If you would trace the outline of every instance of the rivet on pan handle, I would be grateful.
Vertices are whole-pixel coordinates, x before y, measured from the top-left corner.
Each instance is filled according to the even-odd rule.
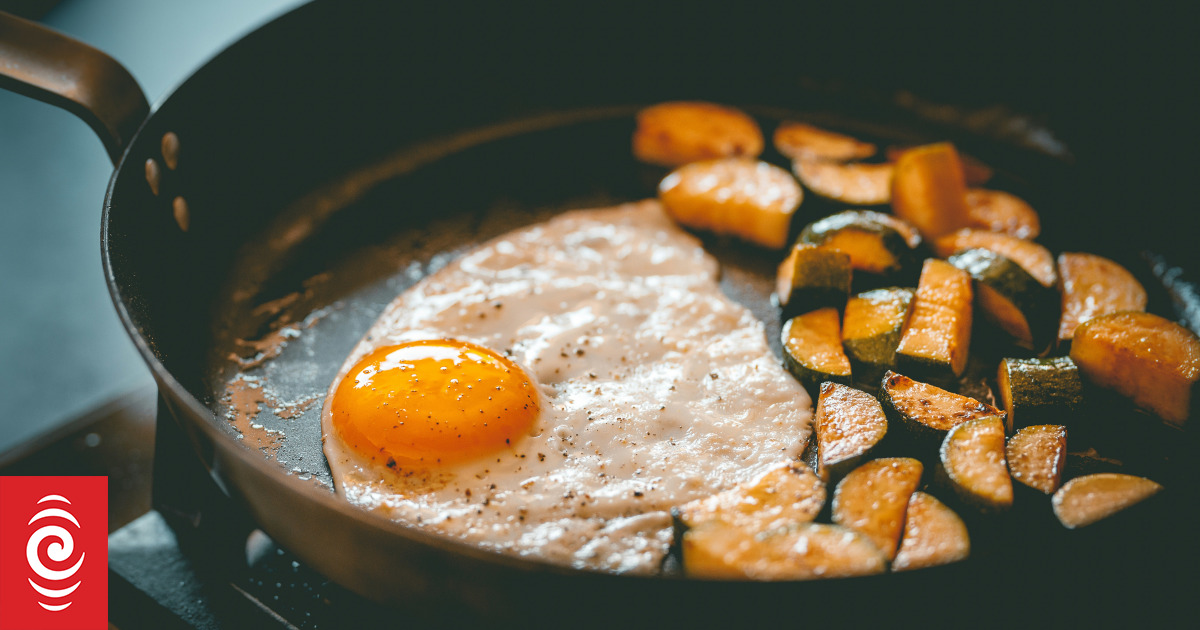
[[[114,164],[119,160],[126,146],[149,112],[149,105],[140,87],[127,70],[111,57],[92,47],[37,24],[0,11],[0,87],[43,101],[69,111],[88,123],[99,136]]]

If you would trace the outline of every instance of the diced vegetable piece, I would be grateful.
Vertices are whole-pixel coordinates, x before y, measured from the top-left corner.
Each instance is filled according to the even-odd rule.
[[[821,383],[820,393],[813,428],[818,447],[817,473],[824,480],[840,477],[857,466],[885,436],[887,431],[887,420],[878,400],[869,394],[847,386],[830,382]]]
[[[992,416],[970,420],[956,426],[947,433],[940,452],[941,463],[952,486],[961,499],[985,511],[993,512],[1006,510],[1012,505],[1013,489],[1006,462],[1004,425],[1002,417]]]
[[[993,169],[985,163],[976,158],[960,152],[959,155],[966,184],[970,186],[979,186],[990,180],[993,175]],[[906,146],[889,146],[886,151],[887,160],[891,162],[897,161],[902,153],[916,147]]]
[[[924,264],[909,317],[903,331],[896,357],[897,366],[906,371],[934,378],[944,378],[961,376],[966,366],[971,335],[973,291],[971,278],[967,273],[944,261],[928,258]]]
[[[1008,441],[1006,448],[1007,463],[1012,479],[1048,495],[1053,494],[1061,485],[1066,462],[1066,448],[1067,428],[1060,425],[1032,425],[1017,431]]]
[[[893,210],[897,216],[914,224],[926,238],[937,238],[971,224],[966,202],[966,186],[961,163],[955,147],[948,143],[940,143],[915,148],[903,152],[897,159],[892,180],[891,199]]]
[[[1082,324],[1076,329],[1070,355],[1086,379],[1102,387],[1111,389],[1130,399],[1138,406],[1154,413],[1176,426],[1182,426],[1189,416],[1191,399],[1200,376],[1200,340],[1189,330],[1164,318],[1148,313],[1128,311],[1100,316]]]
[[[965,196],[972,227],[1006,234],[1023,239],[1034,239],[1040,234],[1040,219],[1035,210],[1026,202],[1018,197],[1007,192],[977,188],[969,188]]]
[[[1069,529],[1084,527],[1134,505],[1158,493],[1163,487],[1157,483],[1141,477],[1114,473],[1098,473],[1073,479],[1061,487],[1052,497],[1053,510],[1060,522]]]
[[[908,377],[890,371],[885,374],[880,394],[880,400],[886,413],[914,434],[941,439],[947,431],[969,420],[990,417],[1004,418],[1004,412],[978,400],[950,392],[929,384],[915,381]]]
[[[844,307],[852,282],[852,269],[849,255],[839,250],[808,244],[796,244],[778,269],[776,280],[776,293],[780,304],[786,314],[801,312],[825,306]]]
[[[781,124],[776,130],[773,137],[774,145],[780,154],[791,159],[806,158],[815,158],[834,161],[848,161],[869,158],[878,151],[875,145],[860,141],[855,138],[802,123],[789,121]]]
[[[856,374],[860,371],[859,365],[863,366],[866,372],[873,372],[876,379],[887,369],[895,366],[895,354],[912,305],[914,290],[906,288],[884,288],[865,292],[851,297],[846,304],[843,325],[843,348]],[[856,379],[862,382],[863,373]]]
[[[839,313],[833,308],[824,308],[795,317],[785,322],[782,331],[782,342],[785,367],[812,392],[825,380],[846,384],[851,383],[851,366],[842,348]]]
[[[807,523],[762,532],[747,528],[713,522],[688,531],[683,537],[681,546],[684,572],[690,577],[712,579],[793,580],[857,576],[882,573],[886,570],[887,559],[869,538],[857,532],[835,525]]]
[[[680,223],[692,228],[709,230],[719,234],[730,234],[770,248],[782,248],[786,243],[791,219],[802,200],[802,191],[792,176],[782,169],[766,163],[743,158],[722,159],[690,163],[673,171],[663,179],[659,186],[659,197],[668,213]]]
[[[967,272],[975,282],[975,303],[986,319],[999,327],[1013,337],[1019,345],[1039,353],[1048,348],[1053,340],[1057,320],[1059,299],[1055,290],[1043,285],[1018,264],[1006,257],[986,249],[974,248],[959,252],[948,259],[949,263]]]
[[[761,531],[812,521],[823,508],[826,497],[825,486],[811,469],[790,464],[786,464],[768,471],[756,479],[710,497],[693,501],[676,510],[676,518],[688,528],[697,527],[711,521],[720,521],[730,525],[756,528]]]
[[[891,184],[894,168],[892,164],[842,163],[802,157],[793,162],[793,171],[803,184],[814,193],[822,197],[843,203],[855,205],[880,205],[888,203],[891,198]]]
[[[704,102],[668,102],[649,107],[640,111],[637,116],[637,125],[632,141],[634,156],[641,161],[669,167],[675,167],[692,162],[727,157],[742,157],[755,158],[761,154],[764,144],[762,132],[755,120],[739,110],[730,107]]]
[[[846,252],[850,257],[852,268],[870,273],[885,273],[898,271],[901,266],[900,259],[888,245],[896,246],[894,243],[888,243],[887,235],[881,231],[872,231],[853,228],[848,228],[828,236],[824,246]]]
[[[919,460],[908,458],[883,458],[870,461],[848,473],[836,487],[832,508],[832,519],[836,523],[865,534],[884,554],[889,561],[894,558],[903,529],[908,502],[912,494],[919,486],[924,467]]]
[[[1078,325],[1098,316],[1121,311],[1145,311],[1147,299],[1146,291],[1133,275],[1122,266],[1106,258],[1085,253],[1062,253],[1058,258],[1061,299],[1061,316],[1058,334],[1060,345],[1067,345],[1073,338]]]
[[[956,513],[933,496],[918,491],[913,493],[908,503],[904,532],[899,549],[891,566],[892,571],[910,570],[953,563],[966,559],[970,551],[970,542],[967,527]]]
[[[826,217],[807,226],[800,234],[798,242],[807,243],[840,250],[849,254],[852,267],[857,270],[880,274],[898,271],[906,262],[912,259],[912,250],[916,245],[910,245],[910,239],[895,225],[902,222],[893,217],[872,211],[850,210]],[[921,241],[917,235],[917,244]],[[909,230],[914,235],[916,230]]]
[[[1009,430],[1033,425],[1068,422],[1081,409],[1083,402],[1082,380],[1077,366],[1068,356],[1040,359],[1005,358],[1000,362],[997,378],[999,398],[1007,414]]]
[[[1055,287],[1057,280],[1054,258],[1047,249],[1036,243],[1001,233],[972,229],[964,229],[938,239],[934,243],[935,252],[942,257],[948,257],[956,253],[970,249],[980,248],[997,253],[1017,263],[1046,287]]]

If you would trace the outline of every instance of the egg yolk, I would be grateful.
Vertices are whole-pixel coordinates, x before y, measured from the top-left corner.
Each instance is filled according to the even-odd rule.
[[[384,462],[390,467],[420,464],[433,465],[464,461],[499,451],[528,433],[540,411],[539,398],[531,379],[513,361],[487,348],[467,342],[448,340],[426,340],[379,348],[362,359],[337,385],[331,405],[333,428],[347,444],[363,455]]]

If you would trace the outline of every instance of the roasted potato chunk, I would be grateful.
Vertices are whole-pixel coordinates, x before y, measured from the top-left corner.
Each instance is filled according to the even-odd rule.
[[[967,189],[966,200],[971,226],[991,231],[1004,233],[1021,239],[1034,239],[1040,234],[1040,220],[1038,214],[1028,203],[1016,196],[1006,192],[979,188]]]
[[[795,580],[878,574],[887,570],[887,558],[868,537],[858,532],[834,525],[807,523],[761,532],[753,529],[716,522],[687,531],[682,541],[683,571],[690,577],[713,579]]]
[[[863,533],[881,550],[889,561],[895,557],[903,529],[907,507],[912,494],[919,486],[924,467],[919,460],[908,458],[884,458],[870,461],[852,471],[838,484],[834,495],[832,513],[834,522]]]
[[[852,205],[879,205],[889,203],[891,196],[891,185],[894,168],[892,164],[873,164],[853,163],[845,164],[809,158],[799,158],[793,164],[793,170],[804,186],[821,197]]]
[[[693,501],[676,510],[676,518],[689,528],[700,526],[711,521],[721,521],[731,525],[753,527],[763,531],[813,520],[823,507],[826,496],[825,486],[809,468],[788,464],[770,470],[756,479],[710,497]]]
[[[704,102],[667,102],[641,110],[637,116],[637,126],[632,139],[633,155],[641,161],[663,166],[674,167],[698,161],[727,157],[757,158],[764,148],[763,135],[756,121],[741,111],[730,107]]]
[[[914,148],[903,152],[896,161],[891,190],[891,204],[896,215],[913,223],[927,239],[937,238],[971,224],[966,199],[966,185],[961,162],[955,147],[947,142]]]
[[[914,492],[908,504],[903,538],[891,568],[895,571],[911,570],[961,561],[969,556],[970,542],[967,528],[961,518],[952,510],[934,497],[923,492]]]
[[[1147,293],[1140,283],[1127,269],[1112,260],[1091,254],[1064,252],[1058,256],[1059,288],[1061,295],[1061,315],[1058,333],[1059,347],[1068,347],[1074,337],[1076,328],[1082,323],[1102,315],[1123,311],[1144,311],[1147,303]]]
[[[876,146],[845,135],[819,128],[808,124],[796,122],[783,122],[776,130],[773,137],[774,145],[779,153],[791,159],[810,158],[834,161],[846,161],[869,158],[877,152]]]
[[[956,253],[975,248],[984,249],[1003,256],[1015,262],[1046,287],[1054,287],[1058,281],[1054,258],[1046,248],[1034,242],[1002,233],[968,228],[960,230],[936,240],[933,245],[935,250],[939,256],[948,257]]]
[[[1085,379],[1123,395],[1142,408],[1177,426],[1182,426],[1189,417],[1191,399],[1200,377],[1200,340],[1189,330],[1171,321],[1150,313],[1127,311],[1094,318],[1076,328],[1070,354]]]
[[[675,170],[662,180],[659,187],[659,197],[669,215],[685,226],[735,236],[766,247],[778,249],[786,245],[791,218],[802,201],[802,191],[795,179],[786,171],[764,162],[741,158],[722,159],[690,163]]]
[[[1052,504],[1055,515],[1063,525],[1069,529],[1084,527],[1147,499],[1162,490],[1162,486],[1151,480],[1136,476],[1113,473],[1098,473],[1073,479],[1061,487],[1052,498]]]

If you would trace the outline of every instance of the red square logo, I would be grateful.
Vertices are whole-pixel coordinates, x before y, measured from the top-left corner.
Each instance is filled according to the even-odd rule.
[[[108,477],[65,477],[0,477],[0,630],[82,630],[107,628],[108,580],[107,564]]]

